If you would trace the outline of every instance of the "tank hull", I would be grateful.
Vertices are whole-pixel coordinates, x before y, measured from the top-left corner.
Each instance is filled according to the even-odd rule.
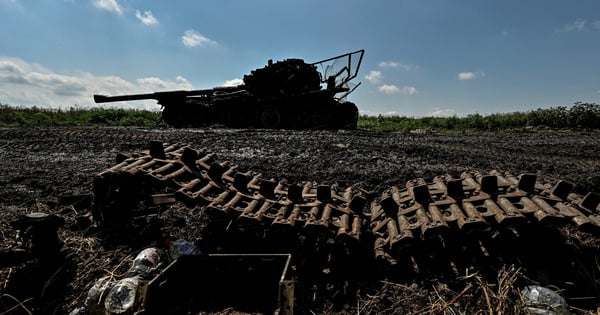
[[[188,101],[179,103],[174,103],[163,107],[162,118],[165,123],[177,128],[192,127],[192,128],[219,125],[231,128],[298,129],[356,129],[358,117],[358,107],[352,102],[340,102],[332,98],[303,96],[284,98],[261,99],[251,96],[244,96],[222,100],[217,100],[201,103]]]

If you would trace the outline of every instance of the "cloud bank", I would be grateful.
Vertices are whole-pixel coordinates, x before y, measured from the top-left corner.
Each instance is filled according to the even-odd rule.
[[[95,104],[93,100],[93,94],[105,94],[110,95],[148,93],[155,91],[172,90],[189,90],[194,88],[186,78],[179,76],[172,80],[166,80],[154,77],[140,78],[132,82],[116,76],[96,76],[90,73],[84,72],[72,74],[63,74],[52,71],[40,65],[29,63],[18,58],[0,57],[0,103],[16,106],[55,108],[88,107],[117,107],[156,110],[161,109],[154,100],[121,103]]]

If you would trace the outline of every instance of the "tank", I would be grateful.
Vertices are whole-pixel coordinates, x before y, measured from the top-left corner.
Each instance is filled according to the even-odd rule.
[[[301,129],[356,129],[359,111],[355,104],[346,99],[360,84],[351,82],[357,76],[364,53],[363,49],[307,64],[303,59],[292,58],[274,62],[270,59],[265,67],[253,70],[243,77],[243,84],[230,87],[215,87],[210,89],[162,91],[145,94],[121,95],[114,96],[94,95],[94,102],[99,103],[154,99],[162,107],[161,120],[168,125],[179,128],[186,127],[200,127],[218,125],[234,128]]]

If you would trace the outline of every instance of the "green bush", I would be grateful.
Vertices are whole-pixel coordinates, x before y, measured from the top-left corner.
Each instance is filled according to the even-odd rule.
[[[528,119],[528,126],[546,126],[556,128],[575,128],[600,129],[600,104],[577,102],[569,109],[563,106],[553,107],[546,109],[538,109],[530,113]]]
[[[569,110],[568,119],[569,127],[574,128],[581,128],[596,129],[600,128],[600,106],[596,104],[584,103],[580,102],[576,102],[574,106]]]
[[[127,109],[101,108],[84,109],[74,108],[70,108],[65,110],[59,109],[51,109],[34,107],[30,108],[14,107],[0,104],[0,126],[24,126],[47,125],[94,125],[117,126],[155,126],[160,117],[160,112]]]
[[[478,114],[471,114],[464,117],[427,117],[415,118],[400,116],[360,116],[358,122],[358,128],[378,131],[393,132],[407,132],[418,129],[446,132],[517,130],[529,127],[545,126],[555,128],[571,128],[600,129],[600,104],[577,102],[570,108],[561,106],[544,109],[539,108],[530,112],[498,113],[485,116]],[[0,104],[0,126],[66,125],[136,126],[154,127],[160,119],[160,112],[115,108],[99,108],[83,109],[79,108],[57,109],[12,107],[7,105]]]
[[[498,113],[485,116],[478,114],[471,114],[464,117],[453,116],[449,117],[433,117],[411,118],[399,116],[360,116],[358,124],[359,128],[381,131],[391,131],[406,132],[417,129],[435,130],[445,132],[482,131],[515,130],[519,130],[529,127],[545,126],[555,128],[567,128],[578,129],[582,128],[593,129],[600,129],[600,104],[576,102],[570,109],[564,106],[554,107],[546,109],[539,109],[528,112]]]

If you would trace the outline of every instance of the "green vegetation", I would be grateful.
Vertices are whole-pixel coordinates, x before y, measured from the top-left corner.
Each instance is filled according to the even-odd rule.
[[[0,126],[81,126],[85,125],[100,126],[155,126],[160,119],[160,113],[146,110],[140,110],[105,108],[82,109],[72,108],[66,110],[58,109],[12,107],[7,105],[0,104]]]
[[[378,131],[399,132],[408,132],[412,130],[433,130],[441,132],[496,131],[509,130],[521,130],[531,127],[543,127],[567,129],[600,129],[600,104],[577,102],[570,108],[562,106],[523,112],[485,115],[473,114],[463,117],[431,117],[413,118],[401,116],[360,116],[358,123],[358,128]],[[60,109],[30,108],[14,107],[0,104],[0,126],[81,126],[85,125],[102,126],[139,126],[150,127],[156,125],[160,117],[160,112],[141,110],[106,108],[100,108],[84,109],[72,108],[65,110]]]
[[[408,132],[412,130],[432,130],[444,132],[491,131],[514,130],[521,130],[532,127],[544,127],[566,129],[600,129],[600,105],[591,103],[576,102],[570,109],[562,106],[545,109],[540,108],[529,112],[518,112],[483,116],[479,114],[472,114],[465,117],[432,117],[412,118],[400,116],[360,116],[358,124],[358,128],[383,131]]]

